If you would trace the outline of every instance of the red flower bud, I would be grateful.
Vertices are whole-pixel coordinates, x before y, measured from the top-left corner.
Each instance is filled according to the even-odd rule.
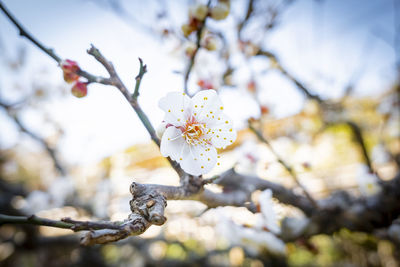
[[[254,80],[250,80],[252,81],[248,82],[247,86],[247,90],[251,93],[255,93],[256,91],[256,84]]]
[[[83,97],[87,95],[87,84],[79,81],[77,81],[74,85],[71,90],[71,92],[74,96],[79,98]]]
[[[61,62],[60,65],[63,71],[64,80],[68,83],[71,83],[78,80],[80,76],[77,73],[80,69],[77,63],[77,62],[68,59]]]
[[[202,79],[198,81],[197,84],[199,87],[200,85],[201,90],[207,90],[212,89],[214,88],[212,82],[211,82],[207,80]]]
[[[269,108],[267,106],[261,105],[260,108],[261,114],[264,115],[268,114],[269,112]]]

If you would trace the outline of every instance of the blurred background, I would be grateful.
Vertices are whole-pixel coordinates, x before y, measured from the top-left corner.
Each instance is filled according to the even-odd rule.
[[[400,148],[399,74],[400,62],[400,4],[398,0],[301,0],[247,1],[231,0],[228,16],[220,20],[208,18],[187,84],[191,94],[201,90],[217,90],[239,134],[235,144],[222,152],[221,163],[206,178],[233,167],[239,172],[250,174],[291,187],[296,187],[289,174],[276,158],[277,152],[295,171],[302,183],[316,199],[327,197],[336,190],[345,189],[357,196],[367,196],[376,193],[377,185],[363,178],[371,167],[382,180],[391,179],[398,172]],[[0,18],[0,213],[15,215],[32,214],[54,219],[65,217],[84,220],[123,220],[129,215],[129,185],[133,182],[178,185],[179,178],[152,142],[137,116],[117,89],[91,83],[86,97],[78,99],[70,93],[71,85],[64,82],[61,70],[53,60],[27,40],[20,37],[15,27],[2,12]],[[193,201],[169,201],[166,214],[168,221],[163,227],[153,226],[140,237],[132,237],[114,244],[84,248],[78,245],[78,234],[57,228],[0,226],[0,265],[5,266],[315,266],[399,266],[398,246],[387,240],[381,240],[372,235],[343,229],[333,235],[320,235],[286,244],[284,249],[275,249],[274,241],[256,240],[250,237],[234,240],[220,228],[239,232],[237,226],[254,227],[258,217],[244,208],[223,207],[209,210],[203,204]],[[148,68],[141,84],[139,102],[155,127],[163,120],[163,112],[158,107],[158,100],[170,91],[183,91],[185,83],[184,77],[196,46],[196,34],[185,35],[182,29],[196,14],[198,5],[208,1],[167,1],[87,0],[53,1],[2,0],[11,13],[39,40],[64,58],[76,61],[81,68],[97,75],[107,76],[106,70],[85,52],[93,44],[113,63],[125,84],[133,91],[141,57]],[[304,217],[300,210],[280,204],[272,198],[277,224],[286,216]],[[275,154],[247,128],[249,118],[255,123],[272,144]],[[348,121],[356,122],[364,138],[364,150],[360,146],[347,125]],[[322,107],[317,98],[307,97],[300,86],[330,104]],[[253,192],[256,203],[261,192]],[[251,14],[247,16],[250,1],[253,7]],[[216,186],[210,185],[211,190],[222,190]],[[210,6],[221,4],[213,0]]]

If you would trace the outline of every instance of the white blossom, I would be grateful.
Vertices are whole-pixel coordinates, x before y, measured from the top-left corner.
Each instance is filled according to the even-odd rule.
[[[257,145],[253,140],[248,140],[243,143],[236,151],[237,151],[237,165],[234,169],[240,173],[247,174],[256,174],[256,171],[257,165],[259,161],[259,153]]]
[[[70,177],[59,177],[54,180],[50,184],[47,191],[33,190],[35,191],[30,192],[25,201],[22,210],[27,214],[31,214],[36,213],[40,211],[54,208],[58,208],[63,206],[67,200],[72,199],[75,191],[73,182],[72,182]]]
[[[281,230],[277,222],[278,222],[277,215],[274,209],[272,199],[272,191],[269,189],[267,189],[262,192],[261,192],[259,197],[259,201],[261,212],[260,216],[257,219],[257,226],[261,228],[266,228],[270,231],[276,234],[280,234]]]
[[[380,193],[382,189],[378,182],[380,182],[379,181],[375,174],[370,173],[367,166],[363,165],[358,166],[357,175],[357,180],[359,188],[361,194],[366,197],[374,195]]]
[[[217,226],[217,231],[219,235],[225,238],[231,245],[235,245],[242,246],[251,254],[255,255],[261,252],[262,249],[265,249],[274,254],[285,254],[286,250],[285,243],[271,232],[264,231],[260,229],[250,228],[241,226],[236,224],[231,220],[223,216]]]
[[[233,127],[232,120],[222,113],[223,109],[222,103],[217,94],[214,90],[199,91],[192,99],[183,93],[175,92],[170,93],[159,101],[159,107],[165,111],[165,115],[164,120],[167,124],[167,128],[162,136],[160,150],[162,155],[170,158],[180,163],[183,170],[192,175],[199,175],[207,173],[217,164],[217,148],[224,148],[234,142],[237,134]]]
[[[300,236],[310,224],[310,220],[307,218],[303,216],[304,217],[285,217],[282,222],[282,229],[283,235],[288,236]]]
[[[386,150],[384,145],[382,144],[377,144],[377,145],[373,147],[372,152],[372,156],[371,156],[374,163],[380,164],[384,164],[390,161],[390,156],[388,152]]]
[[[26,199],[25,200],[22,209],[25,214],[33,214],[38,212],[44,210],[48,209],[51,202],[51,198],[49,194],[45,192],[39,190],[35,190],[31,192],[30,192]]]
[[[241,227],[243,228],[240,233],[242,245],[246,245],[246,248],[253,246],[266,249],[270,252],[274,254],[285,254],[286,250],[285,243],[271,232],[261,231],[257,231],[252,228],[245,228]]]

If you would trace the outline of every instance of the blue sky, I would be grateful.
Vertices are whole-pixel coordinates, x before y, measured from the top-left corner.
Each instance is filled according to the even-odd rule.
[[[395,77],[394,67],[395,57],[393,46],[394,30],[394,0],[374,0],[362,1],[328,0],[322,1],[298,0],[283,15],[280,26],[265,39],[264,46],[278,54],[283,65],[323,97],[339,97],[348,81],[359,68],[362,72],[355,93],[359,95],[371,95],[387,90]],[[122,79],[132,88],[138,69],[138,56],[144,60],[149,70],[142,83],[140,102],[155,126],[161,121],[163,114],[157,107],[158,99],[170,91],[182,90],[183,77],[175,72],[184,69],[185,62],[174,49],[174,45],[169,42],[161,42],[159,37],[153,36],[136,24],[125,21],[112,12],[92,1],[78,0],[61,1],[41,0],[36,1],[20,0],[3,0],[5,4],[27,29],[46,45],[54,48],[59,55],[78,61],[83,68],[93,73],[106,75],[104,69],[85,52],[92,42],[114,63]],[[136,143],[149,142],[149,137],[136,116],[116,89],[92,84],[87,98],[79,99],[69,96],[46,104],[46,108],[65,130],[65,136],[61,139],[60,150],[65,159],[72,163],[97,160]],[[11,89],[16,80],[24,86],[30,86],[31,79],[43,79],[54,86],[63,84],[61,73],[55,62],[27,41],[19,37],[15,27],[0,13],[0,37],[9,56],[16,52],[15,47],[26,46],[28,53],[28,61],[23,73],[0,76],[0,93],[2,98],[11,102],[20,96]],[[302,108],[304,98],[291,84],[277,73],[272,72],[258,80],[262,89],[261,100],[271,106],[275,115],[281,117],[293,114]],[[239,128],[243,119],[257,112],[250,97],[246,96],[243,90],[225,90],[220,93],[226,107],[226,112],[232,116]],[[123,1],[125,8],[144,24],[154,26],[154,9],[159,1],[151,1],[143,7],[143,1]],[[3,149],[18,143],[18,135],[4,114],[0,112],[0,144]],[[22,119],[34,131],[44,136],[50,133],[34,111],[25,112]],[[187,7],[184,1],[173,1],[168,3],[176,28],[185,21]],[[233,25],[234,19],[232,14],[222,25]],[[234,13],[238,12],[242,1],[234,1]],[[45,76],[36,74],[42,68],[48,69]],[[255,63],[255,69],[263,70],[263,63]]]

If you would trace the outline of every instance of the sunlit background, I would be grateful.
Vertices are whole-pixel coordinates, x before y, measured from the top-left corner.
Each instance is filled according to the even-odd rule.
[[[56,62],[19,34],[15,26],[1,13],[0,18],[0,99],[3,104],[21,103],[14,112],[0,107],[0,144],[2,160],[2,178],[12,183],[23,184],[27,195],[12,197],[12,207],[24,213],[35,213],[48,218],[69,217],[83,219],[123,220],[129,213],[129,186],[132,181],[173,185],[178,185],[178,178],[156,147],[132,108],[115,88],[96,84],[89,85],[87,97],[79,99],[73,96]],[[400,153],[398,112],[393,89],[398,82],[399,46],[399,4],[397,0],[308,0],[282,1],[259,1],[255,17],[243,32],[243,38],[277,55],[282,66],[323,99],[343,100],[345,109],[334,113],[359,121],[366,130],[368,150],[381,178],[390,179],[397,172],[389,153]],[[239,133],[238,141],[222,154],[221,166],[216,167],[207,177],[217,174],[234,166],[239,171],[253,174],[289,187],[295,184],[266,145],[257,142],[255,136],[246,129],[248,118],[262,119],[264,132],[271,138],[274,148],[299,174],[301,180],[316,198],[327,196],[334,190],[346,188],[356,195],[363,194],[362,186],[358,188],[357,177],[366,173],[360,153],[349,136],[349,130],[342,126],[333,127],[324,132],[317,104],[305,98],[293,82],[283,75],[270,60],[243,53],[235,29],[237,23],[244,18],[247,1],[233,0],[229,16],[223,21],[207,21],[210,31],[222,32],[224,38],[217,38],[217,51],[199,50],[189,81],[189,91],[194,93],[200,90],[199,82],[208,82],[219,94]],[[201,1],[171,1],[85,0],[53,1],[4,0],[2,1],[28,31],[63,58],[75,60],[81,68],[97,75],[107,76],[106,70],[85,51],[93,44],[112,62],[125,84],[133,91],[141,57],[148,69],[141,84],[139,102],[155,127],[162,121],[164,113],[158,107],[158,100],[169,92],[183,90],[185,70],[189,62],[187,51],[193,44],[182,35],[181,26],[188,21],[188,9]],[[193,201],[169,201],[167,210],[168,224],[162,227],[152,226],[142,237],[81,252],[72,241],[66,241],[68,253],[59,253],[61,263],[86,263],[82,255],[103,255],[97,266],[156,266],[159,260],[168,266],[168,260],[175,260],[184,264],[215,251],[223,251],[206,263],[211,265],[278,266],[281,255],[266,245],[271,257],[256,259],[261,250],[255,244],[235,244],[221,233],[234,222],[238,225],[254,225],[258,217],[245,209],[229,207],[207,210],[203,204]],[[292,266],[304,266],[313,263],[324,267],[340,261],[356,264],[348,266],[396,266],[393,245],[362,233],[352,233],[344,228],[336,237],[315,236],[311,250],[308,245],[289,243],[284,250]],[[21,129],[15,121],[15,115],[26,129],[55,148],[57,157],[67,171],[67,175],[59,175],[41,143]],[[273,201],[278,221],[288,215],[302,217],[301,212]],[[277,8],[279,16],[271,29],[262,28],[263,11],[268,18],[268,7]],[[0,244],[0,262],[17,256],[18,245]],[[70,231],[40,227],[40,235],[47,237],[70,236]],[[230,64],[234,71],[229,77],[224,76],[227,67],[219,51],[226,40]],[[3,227],[0,233],[24,240],[30,237],[24,231]],[[15,260],[16,266],[41,266],[33,254],[23,254],[27,260]],[[349,251],[356,251],[359,258],[352,258],[338,248],[342,246]],[[58,262],[47,254],[48,267]],[[256,88],[256,94],[248,87],[252,82]],[[361,258],[369,256],[373,259],[366,262]],[[260,105],[268,110],[264,115]],[[215,192],[222,189],[210,186]],[[261,192],[254,192],[255,200]]]
[[[3,1],[27,29],[49,47],[53,47],[59,55],[77,61],[83,68],[95,73],[106,74],[104,69],[85,52],[92,44],[96,45],[115,65],[121,77],[132,90],[139,66],[137,58],[141,57],[148,66],[148,72],[143,80],[140,101],[155,126],[162,120],[162,112],[157,105],[159,99],[168,92],[183,89],[183,71],[186,65],[182,48],[176,40],[161,37],[163,26],[177,30],[185,22],[190,1],[150,1],[144,5],[141,1],[22,1]],[[279,28],[268,33],[261,44],[279,55],[283,65],[299,77],[317,93],[325,97],[340,97],[350,81],[355,83],[354,93],[358,95],[371,95],[384,91],[396,78],[394,41],[395,37],[394,0],[377,0],[373,1],[296,1],[287,8],[279,20]],[[60,152],[68,163],[93,162],[133,144],[150,141],[140,122],[127,103],[123,102],[119,92],[105,86],[91,85],[87,99],[76,99],[67,94],[61,99],[45,102],[41,108],[46,110],[51,118],[61,125],[64,132],[59,144]],[[1,15],[1,52],[4,60],[17,61],[21,50],[25,51],[24,67],[16,73],[2,64],[1,96],[4,101],[15,102],[38,86],[67,87],[63,83],[61,73],[52,60],[25,40],[20,38],[16,29],[5,17]],[[294,85],[275,72],[266,72],[268,65],[264,62],[253,62],[252,70],[258,74],[257,81],[263,90],[260,101],[269,105],[273,114],[279,117],[295,114],[303,107],[304,98]],[[243,91],[250,76],[248,67],[243,67],[236,76],[238,91],[218,86],[229,115],[234,118],[238,128],[243,126],[242,121],[250,116],[256,116],[258,111],[252,99]],[[195,73],[205,78],[221,72],[215,53],[204,53],[204,58],[200,59]],[[1,125],[2,131],[1,142],[2,148],[8,148],[19,142],[18,133],[9,122],[8,118],[2,114]],[[22,119],[33,131],[46,136],[53,134],[49,129],[43,127],[43,123],[34,110],[24,112]],[[232,15],[224,21],[213,23],[217,27],[232,27],[240,17],[246,1],[236,1],[233,6]],[[244,59],[236,55],[232,60],[239,68]],[[112,8],[112,2],[119,3],[124,13]],[[167,19],[156,18],[165,9],[168,13]],[[194,77],[189,88],[194,91],[198,89]],[[233,38],[233,32],[227,32],[228,38]],[[238,50],[233,42],[231,50]]]

